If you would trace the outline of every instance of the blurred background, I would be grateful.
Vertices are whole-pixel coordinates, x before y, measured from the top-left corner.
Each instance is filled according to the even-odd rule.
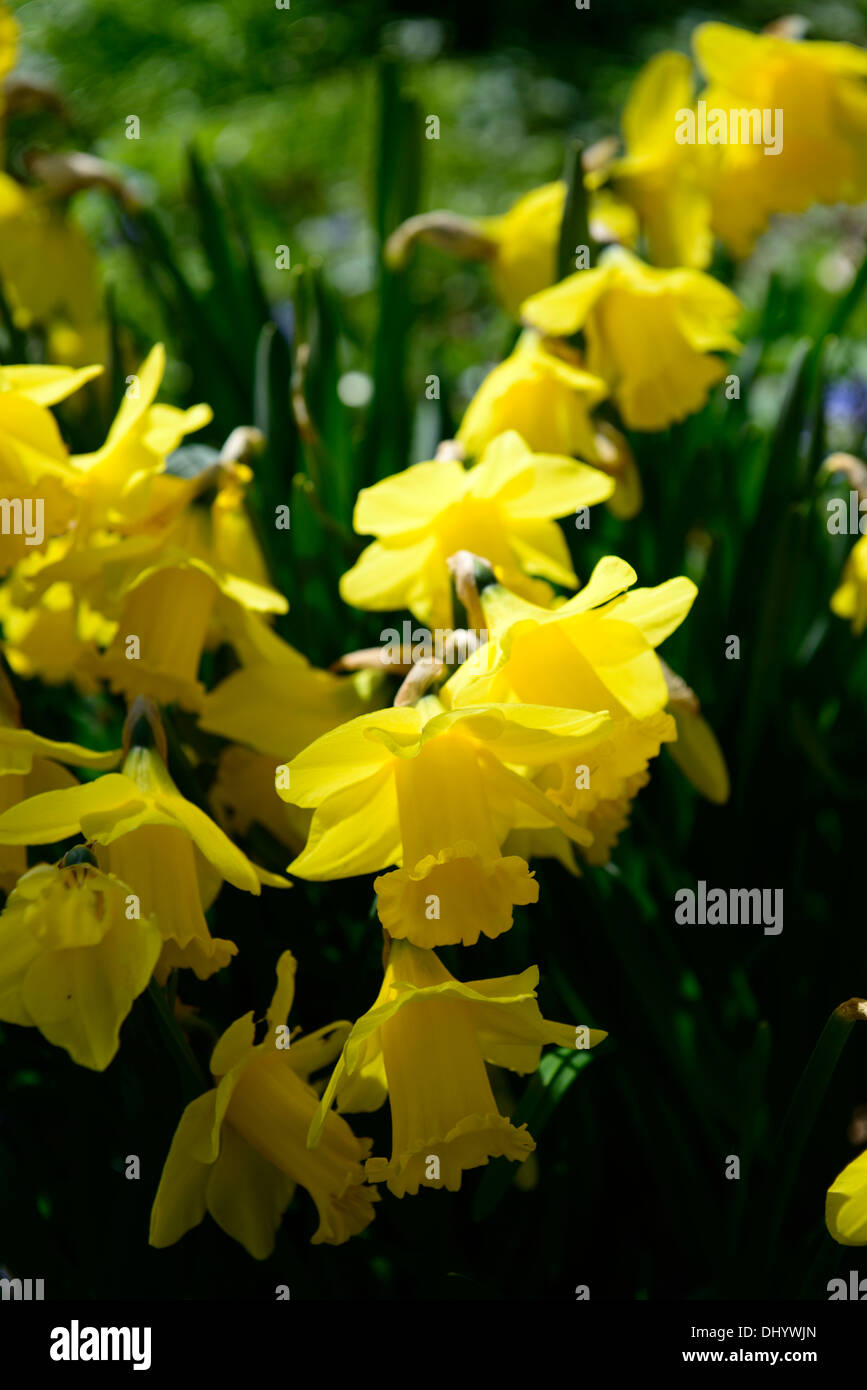
[[[553,1052],[531,1081],[501,1080],[501,1106],[528,1122],[539,1149],[518,1175],[502,1162],[465,1178],[461,1193],[383,1200],[372,1228],[340,1249],[309,1247],[313,1211],[299,1192],[269,1261],[259,1267],[208,1222],[167,1252],[146,1247],[147,1216],[166,1149],[190,1085],[142,1000],[126,1025],[120,1056],[101,1077],[79,1069],[32,1030],[0,1028],[0,1264],[47,1281],[48,1297],[269,1298],[282,1282],[299,1298],[553,1299],[589,1284],[592,1299],[825,1298],[827,1279],[858,1264],[824,1233],[824,1189],[867,1138],[867,1039],[824,1024],[839,1003],[867,991],[861,873],[867,776],[865,643],[827,609],[852,540],[826,535],[825,501],[817,467],[832,448],[863,454],[867,420],[867,324],[862,292],[867,210],[829,207],[775,222],[747,263],[713,265],[746,302],[740,400],[713,399],[700,415],[661,434],[632,437],[647,500],[635,521],[602,517],[585,540],[569,535],[582,580],[602,553],[622,554],[648,585],[685,572],[700,584],[700,601],[662,655],[695,689],[729,760],[733,796],[725,808],[703,802],[664,755],[609,868],[573,879],[556,863],[540,862],[541,901],[502,939],[442,955],[455,974],[478,979],[540,964],[543,1013],[605,1027],[611,1036],[590,1060]],[[199,438],[218,448],[235,425],[258,423],[270,440],[252,498],[260,520],[292,501],[292,549],[269,542],[272,572],[293,605],[279,631],[320,665],[377,638],[390,616],[351,613],[338,602],[337,581],[361,546],[348,530],[357,488],[426,457],[451,433],[485,372],[511,349],[517,328],[494,303],[484,270],[419,247],[405,276],[381,269],[382,240],[414,211],[446,207],[471,217],[503,212],[523,193],[562,174],[568,142],[618,134],[621,107],[640,64],[665,47],[687,50],[693,26],[709,18],[757,29],[780,16],[779,6],[756,1],[709,8],[559,0],[540,9],[515,0],[393,5],[371,0],[209,3],[95,0],[34,0],[11,6],[22,29],[17,75],[52,87],[61,103],[13,112],[6,123],[6,170],[23,180],[33,148],[87,150],[116,166],[137,197],[125,207],[100,189],[75,194],[69,215],[96,255],[110,387],[91,391],[89,415],[60,411],[75,448],[95,448],[134,366],[158,338],[170,352],[163,399],[213,404],[216,420]],[[226,886],[211,929],[238,942],[240,957],[206,985],[184,980],[182,998],[202,1011],[191,1036],[204,1062],[217,1029],[270,999],[275,957],[288,945],[300,960],[295,1022],[307,1029],[363,1012],[378,991],[381,943],[368,884],[356,881],[265,895],[253,912]],[[674,893],[702,878],[713,885],[784,889],[784,931],[675,927]],[[63,691],[22,684],[28,728],[114,747],[122,711],[100,723]],[[801,4],[813,38],[866,42],[867,5]],[[291,402],[293,371],[302,384],[318,437],[301,437]],[[386,1113],[355,1122],[387,1152]],[[261,842],[263,862],[282,870],[286,852]],[[142,1181],[124,1179],[124,1157],[142,1156]],[[724,659],[727,635],[741,637],[741,661]],[[443,382],[438,402],[424,396],[430,373]],[[439,140],[425,139],[426,116],[439,117]],[[741,1158],[741,1180],[725,1178],[730,1155]]]

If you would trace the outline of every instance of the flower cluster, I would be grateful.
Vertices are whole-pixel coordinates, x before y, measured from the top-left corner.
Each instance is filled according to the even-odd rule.
[[[186,970],[204,982],[232,965],[238,946],[212,934],[207,915],[224,882],[255,897],[300,880],[357,879],[360,913],[373,891],[383,947],[382,987],[365,1012],[301,1036],[289,1027],[297,963],[288,950],[275,961],[276,989],[258,1034],[252,1010],[226,1028],[209,1058],[213,1084],[183,1110],[155,1198],[150,1241],[166,1247],[209,1215],[256,1259],[267,1258],[296,1185],[308,1190],[319,1216],[313,1242],[342,1243],[370,1225],[383,1184],[398,1199],[423,1187],[458,1190],[464,1173],[500,1156],[521,1164],[535,1148],[532,1134],[501,1111],[493,1069],[532,1074],[545,1046],[589,1050],[607,1035],[581,1020],[549,1021],[537,1002],[538,968],[487,979],[456,978],[437,951],[501,938],[541,895],[533,862],[554,858],[572,875],[609,863],[664,745],[678,745],[677,763],[710,801],[728,798],[726,763],[689,687],[657,654],[690,613],[698,589],[688,576],[643,574],[615,554],[587,565],[579,528],[558,524],[605,505],[620,522],[638,517],[643,495],[628,432],[660,431],[702,409],[738,350],[739,299],[709,272],[715,237],[735,256],[746,255],[771,214],[867,196],[867,64],[859,50],[704,24],[694,38],[700,93],[685,54],[659,54],[638,77],[623,114],[623,153],[588,156],[573,193],[584,201],[589,241],[575,270],[558,262],[568,192],[564,181],[531,191],[505,215],[472,223],[448,213],[429,213],[395,230],[385,252],[397,266],[418,238],[491,263],[495,293],[521,326],[513,351],[487,375],[438,454],[360,490],[352,524],[366,543],[339,583],[342,601],[361,612],[403,612],[456,640],[443,660],[401,653],[399,689],[390,689],[384,650],[345,653],[332,671],[317,669],[277,633],[288,603],[272,580],[247,504],[261,436],[236,429],[220,451],[183,446],[213,418],[206,403],[182,410],[158,401],[166,357],[156,344],[134,374],[103,444],[90,454],[70,451],[53,410],[102,373],[88,362],[87,308],[39,302],[50,287],[15,271],[14,257],[55,214],[0,175],[0,280],[14,288],[15,322],[77,320],[81,334],[61,364],[0,367],[0,611],[8,669],[0,684],[0,883],[8,895],[0,920],[0,1021],[37,1029],[81,1066],[103,1071],[117,1054],[126,1017],[146,990],[184,1016],[175,992]],[[16,686],[31,680],[71,689],[125,715],[119,748],[95,750],[22,728]],[[674,131],[701,107],[784,110],[785,145],[769,160],[760,145],[680,143]],[[867,569],[859,540],[832,605],[861,632],[867,620]],[[391,1153],[376,1155],[345,1118],[390,1107]],[[257,824],[285,849],[287,878],[259,865],[247,833]],[[864,1230],[863,1199],[833,1208],[844,1239]],[[0,68],[14,57],[14,31],[0,27]]]

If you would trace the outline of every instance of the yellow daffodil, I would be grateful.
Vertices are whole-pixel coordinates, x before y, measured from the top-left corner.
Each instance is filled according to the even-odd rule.
[[[177,1241],[209,1212],[221,1229],[257,1259],[266,1259],[273,1251],[276,1230],[298,1184],[307,1189],[315,1203],[320,1221],[311,1243],[341,1244],[366,1227],[375,1216],[376,1191],[364,1185],[363,1163],[372,1141],[357,1139],[340,1115],[328,1115],[317,1150],[308,1149],[305,1138],[318,1107],[318,1094],[309,1083],[309,1075],[331,1061],[339,1050],[349,1025],[336,1022],[307,1036],[290,1038],[285,1022],[293,1001],[296,962],[287,950],[277,962],[277,987],[267,1015],[267,1033],[260,1045],[254,1045],[254,1016],[252,1012],[235,1021],[223,1034],[212,1053],[211,1070],[217,1085],[187,1106],[172,1142],[152,1211],[149,1243],[161,1249]]]
[[[610,722],[606,715],[518,705],[445,712],[435,696],[426,696],[413,707],[390,708],[359,717],[318,739],[289,763],[289,777],[276,780],[280,796],[301,807],[315,808],[306,849],[291,863],[292,872],[309,879],[339,878],[377,871],[393,864],[403,866],[375,880],[380,920],[393,937],[406,937],[422,946],[478,941],[480,932],[493,938],[511,926],[513,905],[535,901],[539,890],[524,861],[499,851],[512,824],[557,825],[582,844],[590,837],[514,768],[540,768],[566,755],[574,759],[605,736]]]
[[[742,306],[732,292],[702,271],[651,268],[620,247],[604,252],[597,268],[576,273],[553,288],[524,302],[521,313],[527,323],[546,335],[567,336],[582,329],[587,339],[587,369],[605,380],[627,427],[644,430],[660,430],[703,407],[711,386],[725,376],[725,366],[718,358],[706,355],[713,349],[735,352],[741,347],[733,332]]]
[[[715,156],[710,183],[714,229],[735,256],[747,256],[771,214],[804,211],[813,203],[859,203],[867,197],[867,51],[848,43],[801,41],[778,34],[756,34],[721,23],[705,23],[696,28],[692,39],[696,60],[709,85],[700,94],[706,113],[708,151]],[[744,116],[755,122],[754,112],[762,129],[743,131]]]
[[[555,804],[594,836],[594,848],[585,856],[593,862],[606,855],[623,821],[624,810],[646,778],[647,762],[658,754],[662,743],[676,738],[675,721],[665,712],[670,693],[655,648],[683,622],[696,596],[696,587],[686,578],[673,579],[653,588],[628,591],[638,578],[630,566],[613,556],[599,562],[585,588],[553,611],[535,607],[496,585],[485,587],[480,598],[491,637],[487,647],[470,656],[443,687],[442,699],[455,709],[493,702],[521,701],[526,706],[547,705],[555,689],[560,703],[576,710],[606,711],[612,720],[605,734],[580,759],[560,754],[538,770],[536,785]]]
[[[606,421],[593,421],[591,411],[607,393],[606,383],[585,370],[580,355],[564,343],[542,340],[537,333],[526,330],[510,356],[487,375],[468,406],[456,436],[469,455],[478,456],[502,431],[517,431],[534,453],[552,455],[576,455],[610,475],[616,488],[605,504],[617,515],[628,519],[641,508],[641,490],[634,461],[624,436]]]
[[[545,184],[520,197],[505,214],[473,220],[443,210],[417,215],[400,226],[385,245],[386,261],[394,267],[402,267],[411,245],[417,240],[426,241],[462,259],[486,261],[490,266],[495,292],[506,311],[515,317],[522,300],[553,284],[557,277],[557,259],[567,186],[562,180]],[[596,179],[584,177],[589,197],[588,219],[590,235],[596,242],[618,242],[634,246],[637,230],[633,210],[609,189],[595,190]]]
[[[111,688],[132,697],[141,693],[163,702],[175,701],[193,710],[199,706],[204,690],[197,676],[203,650],[219,629],[222,605],[247,604],[265,611],[282,612],[288,605],[278,592],[214,569],[201,561],[164,551],[154,563],[133,574],[117,591],[123,601],[114,638],[99,663],[100,674],[110,681]]]
[[[110,1064],[118,1049],[120,1028],[136,997],[147,987],[162,948],[162,938],[154,919],[139,917],[133,891],[115,876],[100,872],[92,855],[83,849],[55,867],[43,863],[22,874],[0,915],[0,1017],[4,1022],[37,1027],[52,1044],[65,1048],[76,1063],[101,1072]]]
[[[2,535],[0,565],[3,570],[66,531],[71,554],[80,553],[96,529],[110,526],[131,529],[142,524],[151,505],[164,512],[170,499],[169,483],[158,481],[166,459],[190,430],[199,429],[211,419],[211,409],[203,404],[186,411],[153,403],[165,366],[165,352],[159,344],[151,352],[134,380],[135,394],[124,399],[103,447],[94,454],[70,456],[48,407],[62,401],[102,371],[100,367],[74,368],[13,366],[0,369],[0,483],[6,496],[27,499],[27,507],[39,510],[39,527],[34,520],[16,534]],[[180,490],[179,506],[187,499],[182,482],[173,479]],[[188,541],[189,525],[176,543]],[[68,577],[61,572],[50,577],[48,582]],[[161,537],[154,537],[150,544],[157,549]]]
[[[827,1229],[832,1238],[840,1244],[850,1246],[859,1246],[867,1244],[867,1149],[847,1165],[837,1177],[827,1192],[825,1216]]]
[[[507,431],[516,431],[534,453],[578,456],[592,460],[594,449],[594,429],[589,413],[607,394],[606,382],[583,369],[577,354],[557,351],[533,332],[524,332],[510,356],[487,375],[468,406],[456,436],[471,457],[481,456],[497,436]]]
[[[602,1031],[544,1020],[536,1002],[537,968],[532,966],[520,975],[463,983],[451,976],[434,953],[397,940],[391,946],[382,987],[374,1006],[353,1026],[323,1097],[309,1139],[316,1145],[336,1099],[339,1111],[373,1110],[389,1098],[392,1122],[392,1159],[371,1158],[365,1167],[369,1181],[386,1183],[394,1196],[417,1193],[420,1185],[458,1191],[464,1171],[484,1164],[497,1155],[522,1163],[536,1145],[524,1124],[517,1129],[498,1111],[485,1063],[526,1074],[536,1070],[544,1043],[568,1047],[594,1047],[607,1036]]]
[[[852,632],[859,637],[867,626],[867,536],[862,536],[855,543],[847,559],[841,582],[831,599],[831,608],[834,614],[851,621]]]
[[[523,196],[503,215],[486,219],[481,222],[482,231],[494,242],[495,251],[491,264],[495,292],[508,312],[515,317],[522,300],[555,283],[557,254],[566,193],[565,183],[559,181],[544,185]]]
[[[88,783],[31,797],[0,815],[0,844],[28,845],[54,843],[79,833],[99,846],[100,866],[127,884],[140,899],[142,916],[155,916],[164,942],[156,973],[162,983],[172,968],[190,968],[203,980],[227,964],[237,949],[231,941],[211,938],[204,914],[200,881],[212,888],[224,879],[241,889],[259,895],[261,873],[201,809],[181,797],[155,747],[132,746],[120,773],[110,773]],[[282,882],[271,875],[264,876],[270,884]]]
[[[496,583],[482,589],[482,607],[491,632],[491,641],[468,658],[443,689],[463,701],[482,694],[485,700],[515,700],[544,705],[555,685],[561,695],[567,689],[582,701],[580,706],[569,701],[572,708],[592,709],[615,704],[635,718],[644,718],[663,710],[668,700],[668,689],[660,663],[653,649],[677,628],[688,612],[698,592],[694,584],[683,576],[652,588],[629,591],[638,578],[631,566],[614,556],[599,561],[585,587],[556,609],[543,609],[519,598]]]
[[[711,205],[702,174],[699,147],[676,142],[677,114],[693,104],[692,68],[688,56],[675,52],[664,52],[655,56],[640,72],[631,89],[621,120],[626,154],[610,167],[609,174],[616,189],[637,212],[648,241],[649,259],[655,266],[704,268],[710,263],[713,241],[710,227]]]
[[[612,493],[615,484],[601,472],[566,457],[532,453],[518,433],[509,431],[491,441],[475,468],[466,469],[454,459],[421,463],[360,492],[353,519],[356,532],[377,537],[340,581],[340,595],[355,607],[383,610],[405,607],[431,627],[448,628],[454,625],[447,558],[463,548],[487,557],[497,575],[515,591],[545,601],[552,593],[545,580],[572,587],[576,582],[564,536],[552,519],[603,500]]]

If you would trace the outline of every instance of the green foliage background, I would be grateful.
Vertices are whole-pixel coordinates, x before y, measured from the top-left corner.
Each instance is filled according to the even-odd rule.
[[[149,1208],[179,1111],[199,1091],[214,1035],[250,1007],[264,1014],[278,953],[288,945],[300,960],[294,1021],[306,1030],[363,1012],[378,992],[381,941],[368,881],[296,886],[251,905],[226,886],[212,914],[212,930],[238,942],[240,956],[207,985],[184,977],[180,995],[201,1009],[186,1046],[153,992],[137,1002],[107,1073],[86,1073],[32,1030],[0,1029],[0,1261],[19,1275],[46,1278],[48,1297],[267,1297],[286,1282],[295,1298],[568,1298],[585,1282],[593,1298],[824,1297],[827,1279],[858,1262],[824,1233],[824,1189],[855,1151],[846,1133],[856,1106],[867,1104],[867,1030],[824,1024],[838,1003],[867,991],[860,877],[867,778],[865,645],[827,607],[852,540],[827,536],[825,502],[849,489],[819,483],[816,470],[831,447],[863,452],[867,420],[866,271],[832,292],[833,265],[864,257],[865,211],[828,209],[776,224],[746,267],[716,266],[747,302],[739,401],[717,394],[700,415],[662,434],[632,437],[647,499],[635,522],[602,518],[569,538],[582,579],[610,551],[634,562],[644,585],[684,572],[699,582],[700,600],[662,654],[694,687],[728,757],[734,794],[724,809],[702,802],[664,756],[609,867],[573,881],[557,864],[538,863],[541,899],[504,938],[443,956],[453,972],[474,979],[541,965],[543,1013],[605,1027],[610,1039],[589,1058],[553,1051],[535,1078],[503,1095],[539,1141],[525,1188],[501,1160],[465,1178],[461,1192],[382,1200],[374,1225],[343,1248],[311,1247],[313,1205],[298,1192],[269,1261],[259,1266],[208,1221],[167,1252],[146,1247]],[[424,457],[452,430],[483,372],[510,348],[516,329],[494,305],[483,272],[420,249],[406,276],[380,270],[378,246],[401,219],[422,207],[491,214],[562,170],[568,136],[591,140],[613,131],[637,65],[664,46],[686,48],[694,22],[711,17],[758,27],[778,12],[765,2],[687,11],[677,4],[530,7],[515,0],[438,7],[298,0],[285,12],[257,0],[167,5],[151,0],[34,0],[14,7],[23,29],[23,72],[50,78],[64,92],[71,118],[18,116],[10,129],[9,168],[17,170],[26,144],[89,149],[121,165],[151,198],[146,212],[123,216],[103,194],[79,195],[74,211],[98,246],[115,333],[114,402],[140,351],[161,336],[169,348],[168,398],[212,403],[216,421],[201,438],[217,447],[236,424],[258,423],[270,439],[253,496],[274,576],[292,603],[280,631],[319,664],[376,639],[389,617],[352,613],[338,602],[337,579],[361,545],[348,529],[357,488]],[[674,926],[674,893],[695,883],[784,889],[784,932]],[[116,747],[121,707],[18,681],[28,728]],[[864,6],[810,3],[814,37],[866,41]],[[348,369],[371,374],[374,398],[363,409],[342,406],[335,386]],[[69,422],[77,447],[95,448],[110,416],[93,399],[90,419]],[[293,369],[318,431],[313,444],[299,439],[290,401]],[[175,777],[206,796],[208,772],[176,761],[184,720],[175,719]],[[386,1111],[355,1123],[385,1153],[390,1137]],[[283,869],[287,854],[260,834],[250,846],[269,867]],[[292,504],[292,532],[268,525],[279,502]],[[442,377],[442,400],[424,400],[427,374]],[[125,1155],[142,1157],[140,1182],[123,1177]],[[426,114],[440,116],[440,142],[423,139]],[[275,247],[290,246],[293,270],[276,270]],[[124,139],[127,115],[140,116],[141,140]],[[741,660],[724,659],[727,635],[740,636]],[[730,1154],[741,1156],[741,1181],[724,1179]]]

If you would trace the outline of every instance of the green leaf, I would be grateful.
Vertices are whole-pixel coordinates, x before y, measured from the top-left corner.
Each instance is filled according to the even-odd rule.
[[[588,212],[588,198],[585,186],[582,158],[584,144],[576,139],[568,148],[563,176],[566,184],[566,195],[558,245],[557,262],[557,280],[562,280],[575,272],[576,247],[588,246],[591,264],[595,258],[593,245],[590,239]]]
[[[380,110],[375,217],[379,246],[378,318],[373,355],[374,392],[367,414],[365,436],[356,488],[401,470],[411,461],[409,457],[413,413],[407,390],[406,369],[412,310],[405,271],[392,271],[385,263],[381,251],[391,231],[419,210],[421,169],[424,145],[422,115],[417,102],[401,94],[399,66],[386,60],[380,66]]]

